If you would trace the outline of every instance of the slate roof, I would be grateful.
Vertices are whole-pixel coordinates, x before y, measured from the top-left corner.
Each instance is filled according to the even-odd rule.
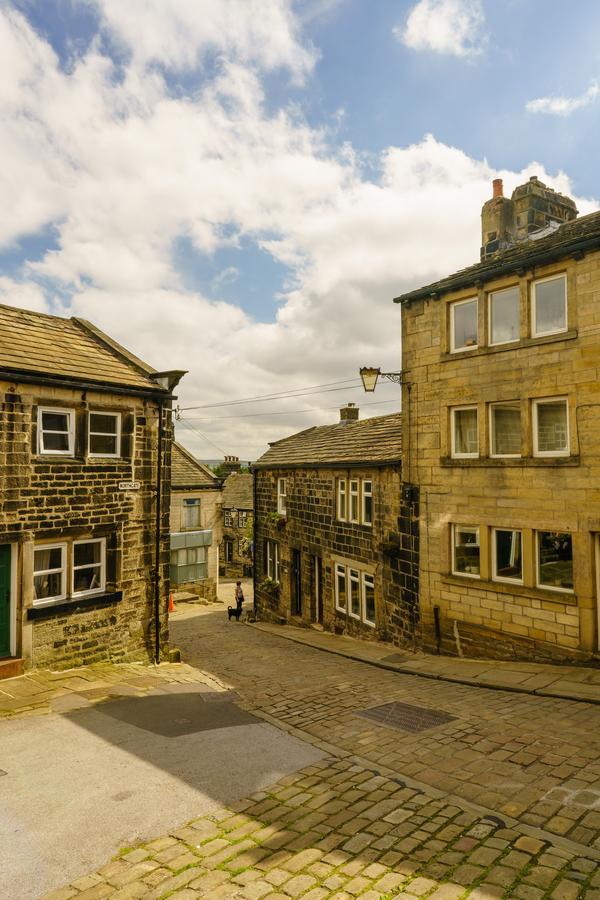
[[[316,467],[338,463],[345,465],[352,464],[396,462],[400,461],[402,445],[401,436],[402,413],[395,413],[389,415],[310,428],[271,444],[265,454],[254,464],[256,468],[299,467]]]
[[[254,506],[253,497],[253,475],[249,473],[232,473],[227,478],[223,487],[223,491],[222,508],[227,509],[234,508],[244,510],[253,510]]]
[[[171,460],[171,485],[174,490],[186,488],[190,489],[211,487],[215,489],[220,488],[220,480],[204,465],[197,460],[179,443],[173,441]]]
[[[551,234],[537,238],[533,236],[491,256],[480,262],[435,282],[406,293],[394,299],[395,303],[404,303],[444,293],[473,285],[478,281],[485,282],[495,277],[516,272],[520,269],[545,264],[579,251],[600,248],[600,212],[595,212],[563,224]]]
[[[90,382],[97,382],[164,392],[150,377],[155,371],[94,326],[82,319],[54,316],[8,306],[0,305],[0,372],[9,372],[13,370],[52,377],[61,377]]]

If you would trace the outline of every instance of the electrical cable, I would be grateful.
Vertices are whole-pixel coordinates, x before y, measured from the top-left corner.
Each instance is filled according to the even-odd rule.
[[[300,413],[304,413],[334,409],[339,409],[338,405],[333,406],[279,411],[245,414],[241,414],[230,416],[206,417],[195,417],[181,418],[177,421],[185,422],[196,421],[217,421],[226,419],[228,420],[242,418],[287,415],[294,415]],[[391,400],[370,402],[362,404],[361,408],[365,406],[380,405],[400,402],[398,397]]]
[[[299,388],[288,391],[277,392],[265,395],[259,395],[255,397],[224,401],[221,403],[215,403],[186,407],[178,407],[179,412],[227,406],[253,402],[264,402],[268,400],[287,399],[295,397],[308,396],[313,394],[352,389],[347,387],[330,387],[333,385],[348,385],[356,382],[357,388],[360,383],[360,379],[346,379],[348,380],[327,383],[304,388]],[[330,390],[316,390],[320,388],[327,388]]]
[[[202,438],[226,456],[227,452],[195,427],[189,424],[187,420],[183,419],[179,419],[187,428]]]

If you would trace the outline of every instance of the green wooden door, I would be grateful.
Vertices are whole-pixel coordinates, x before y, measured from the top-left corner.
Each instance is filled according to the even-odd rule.
[[[10,596],[11,574],[10,570],[11,556],[11,549],[9,545],[0,545],[0,657],[6,656],[10,655],[10,617],[11,611]]]

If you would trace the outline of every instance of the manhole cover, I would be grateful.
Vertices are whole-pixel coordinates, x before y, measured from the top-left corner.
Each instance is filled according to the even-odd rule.
[[[360,712],[356,714],[386,726],[412,733],[416,733],[455,720],[457,717],[444,712],[398,702],[393,702]]]

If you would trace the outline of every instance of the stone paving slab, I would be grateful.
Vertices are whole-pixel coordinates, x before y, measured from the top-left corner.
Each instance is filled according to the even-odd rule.
[[[598,668],[566,666],[556,666],[534,663],[461,659],[429,655],[417,650],[403,649],[402,653],[391,654],[390,646],[319,631],[310,628],[264,623],[247,623],[250,627],[318,649],[393,671],[464,684],[551,697],[563,698],[600,705],[600,658]],[[389,658],[395,655],[404,657],[395,661]]]
[[[377,771],[344,759],[330,758],[302,770],[228,808],[220,808],[150,842],[122,850],[118,857],[95,872],[45,896],[45,900],[84,898],[239,898],[245,900],[304,898],[308,900],[350,900],[355,897],[378,900],[401,896],[442,900],[513,898],[517,900],[596,900],[600,895],[600,872],[596,861],[583,854],[574,854],[553,842],[529,838],[499,819],[486,817],[408,785],[403,779],[384,777]]]
[[[49,670],[36,669],[24,675],[0,681],[0,719],[15,716],[41,715],[52,712],[61,712],[88,707],[111,698],[127,696],[145,696],[155,691],[161,691],[173,684],[181,685],[190,684],[198,685],[198,689],[209,691],[221,691],[222,687],[196,668],[180,663],[163,663],[159,666],[152,664],[134,663],[122,664],[98,663],[85,667],[57,672]]]

